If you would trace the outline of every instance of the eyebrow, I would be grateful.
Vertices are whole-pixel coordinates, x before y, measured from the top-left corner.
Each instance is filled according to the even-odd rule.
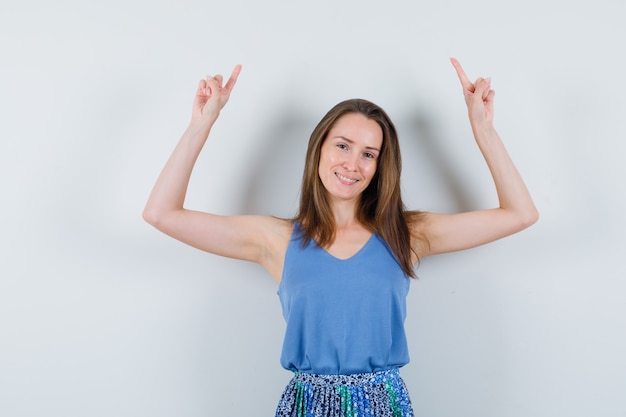
[[[346,137],[340,135],[333,137],[336,139],[342,139],[350,143],[350,144],[354,144],[354,141]],[[366,146],[366,149],[375,150],[379,152],[381,150],[375,147]]]

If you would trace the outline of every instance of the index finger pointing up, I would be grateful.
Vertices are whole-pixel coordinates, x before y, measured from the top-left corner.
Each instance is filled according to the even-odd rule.
[[[474,91],[474,86],[468,78],[460,64],[457,59],[456,59],[452,57],[450,60],[455,69],[460,81],[463,88],[465,90],[472,92]]]
[[[228,91],[232,90],[236,82],[240,72],[241,72],[241,64],[238,64],[233,70],[229,79],[224,88]]]

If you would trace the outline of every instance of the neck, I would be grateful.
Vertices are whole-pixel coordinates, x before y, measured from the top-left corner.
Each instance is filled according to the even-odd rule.
[[[350,228],[356,225],[360,225],[360,223],[357,219],[356,212],[357,208],[357,204],[351,201],[335,202],[332,208],[335,224],[336,230]]]

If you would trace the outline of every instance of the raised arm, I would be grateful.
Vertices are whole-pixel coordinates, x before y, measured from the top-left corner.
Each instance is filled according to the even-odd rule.
[[[428,241],[429,249],[420,250],[422,256],[461,250],[481,245],[504,237],[520,231],[536,222],[538,218],[538,212],[521,176],[513,163],[493,125],[495,92],[491,88],[490,79],[478,78],[473,84],[468,78],[458,61],[452,57],[451,61],[460,80],[474,138],[487,164],[494,182],[500,207],[457,214],[445,214],[427,213],[420,222],[412,226],[415,236],[424,236]],[[426,246],[417,244],[415,246],[423,248]]]
[[[193,103],[191,121],[165,165],[154,186],[143,213],[143,218],[158,229],[172,237],[197,248],[218,255],[260,263],[266,267],[275,278],[278,273],[275,263],[281,260],[275,249],[280,239],[273,239],[275,233],[284,233],[285,225],[273,218],[260,216],[223,216],[185,209],[184,202],[190,177],[197,158],[207,140],[212,127],[229,98],[241,70],[241,66],[237,65],[225,86],[221,74],[200,80]]]

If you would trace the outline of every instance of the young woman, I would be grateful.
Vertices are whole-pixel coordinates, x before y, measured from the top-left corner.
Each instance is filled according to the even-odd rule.
[[[400,193],[401,158],[395,127],[385,112],[373,103],[358,99],[341,102],[324,116],[310,137],[304,170],[299,211],[293,220],[266,216],[224,216],[185,209],[184,202],[187,186],[195,162],[236,83],[241,67],[237,65],[225,86],[221,75],[200,80],[193,105],[191,121],[156,182],[143,213],[144,219],[166,234],[197,248],[218,255],[255,262],[263,266],[278,284],[279,296],[287,325],[281,360],[282,366],[296,373],[281,396],[276,416],[394,416],[413,416],[411,404],[398,369],[409,361],[404,327],[406,297],[415,262],[426,256],[472,248],[518,232],[536,222],[538,213],[524,183],[493,126],[494,94],[489,79],[479,78],[472,84],[456,59],[451,59],[460,80],[474,137],[490,170],[499,197],[499,207],[450,215],[405,210]]]

